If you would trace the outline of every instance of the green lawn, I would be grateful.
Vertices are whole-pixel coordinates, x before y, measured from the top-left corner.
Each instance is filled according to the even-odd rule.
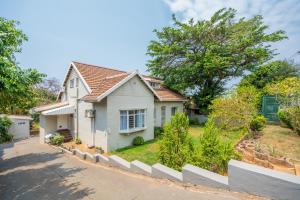
[[[159,162],[159,156],[158,152],[159,150],[158,141],[157,139],[155,140],[149,141],[144,144],[140,146],[133,146],[120,149],[111,152],[111,154],[117,155],[129,161],[137,160],[141,161],[150,165],[152,165],[158,162]],[[236,131],[234,132],[223,132],[221,136],[224,140],[232,141],[234,144],[239,141],[243,134],[243,131]],[[203,132],[203,127],[199,126],[191,126],[189,130],[189,132],[191,135],[195,144],[199,143],[199,138],[200,136]]]

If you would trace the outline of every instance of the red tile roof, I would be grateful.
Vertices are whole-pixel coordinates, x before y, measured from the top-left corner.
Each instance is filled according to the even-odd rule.
[[[183,95],[182,97],[182,95],[171,90],[164,86],[162,86],[158,89],[154,89],[154,90],[157,94],[159,97],[161,101],[184,101],[185,99]]]
[[[123,71],[104,67],[86,64],[81,63],[77,62],[72,62],[76,67],[92,91],[89,95],[83,97],[83,100],[95,100],[99,96],[104,93],[131,74]],[[180,94],[170,90],[164,86],[159,89],[154,89],[154,90],[161,101],[181,101],[186,99]],[[161,82],[163,81],[148,76],[144,76],[147,81]]]

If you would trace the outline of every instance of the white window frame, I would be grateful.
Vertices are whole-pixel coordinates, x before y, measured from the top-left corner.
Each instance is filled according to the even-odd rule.
[[[166,122],[166,106],[161,106],[161,127],[163,127]]]
[[[119,115],[120,115],[119,120],[120,120],[119,127],[119,132],[122,133],[130,133],[139,131],[144,130],[147,128],[146,125],[146,109],[131,109],[129,110],[120,110]],[[127,129],[121,129],[121,116],[126,117],[127,127]],[[137,120],[136,120],[138,115],[145,116],[143,117],[144,121],[143,122],[139,122],[142,123],[142,126],[140,127],[137,126]],[[130,125],[129,121],[129,117],[132,117],[133,115],[133,128],[130,128],[129,125]],[[126,114],[121,114],[121,112],[126,112]],[[129,113],[129,112],[134,112],[130,114]]]
[[[171,108],[171,116],[174,116],[177,111],[178,111],[178,107],[174,106],[172,107]],[[173,110],[174,108],[175,112],[173,114]]]
[[[70,88],[74,88],[74,79],[71,79],[70,82]]]
[[[79,85],[79,78],[78,77],[74,80],[76,80],[76,87],[80,86]]]

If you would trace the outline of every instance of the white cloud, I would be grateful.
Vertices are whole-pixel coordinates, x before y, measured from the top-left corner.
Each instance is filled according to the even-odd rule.
[[[209,19],[213,13],[222,8],[229,7],[236,9],[238,17],[251,17],[255,15],[261,15],[264,17],[264,21],[269,27],[271,32],[281,29],[287,32],[289,39],[278,43],[273,48],[277,48],[280,55],[276,58],[289,58],[294,55],[293,57],[296,61],[300,61],[300,55],[295,57],[295,52],[300,51],[300,5],[299,0],[230,0],[163,0],[169,7],[172,12],[181,16],[184,21],[191,18],[198,19]]]

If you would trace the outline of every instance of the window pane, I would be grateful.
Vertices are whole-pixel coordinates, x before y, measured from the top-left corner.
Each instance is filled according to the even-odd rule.
[[[172,107],[171,110],[171,114],[172,116],[175,115],[176,111],[177,111],[177,107]]]
[[[134,115],[129,115],[129,129],[135,128],[134,127]]]
[[[136,114],[135,117],[135,128],[136,128],[140,127],[140,123],[139,125],[140,121],[140,114]]]
[[[142,114],[141,115],[141,127],[145,127],[145,113],[144,113]]]
[[[127,130],[127,116],[120,116],[120,130]]]
[[[163,106],[161,108],[161,126],[164,126],[166,118],[166,108],[167,107]]]
[[[127,111],[120,111],[120,114],[123,115],[127,115]]]

